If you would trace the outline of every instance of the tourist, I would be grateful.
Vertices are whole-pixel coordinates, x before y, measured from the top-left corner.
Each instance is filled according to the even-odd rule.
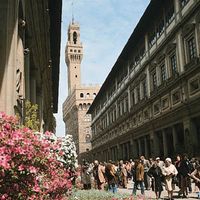
[[[162,182],[162,171],[160,167],[159,167],[157,162],[156,161],[151,165],[153,166],[149,169],[148,174],[148,176],[151,177],[152,181],[152,190],[155,192],[157,200],[159,197],[160,199],[161,193],[163,191]]]
[[[87,190],[90,189],[91,189],[91,179],[92,169],[89,164],[88,162],[84,161],[81,169],[81,181],[83,185],[83,189]]]
[[[148,175],[147,174],[148,171],[150,167],[150,163],[149,160],[145,159],[144,155],[143,157],[142,155],[140,158],[144,167],[144,183],[146,190],[149,190],[150,188],[150,179]]]
[[[180,162],[179,168],[178,171],[180,175],[180,186],[179,197],[180,197],[182,193],[183,196],[181,197],[186,198],[187,196],[186,197],[187,193],[187,187],[189,182],[189,178],[188,174],[191,173],[191,165],[187,157],[187,155],[184,155]]]
[[[200,199],[200,165],[196,166],[196,169],[190,174],[188,174],[190,177],[194,179],[195,183],[195,184],[198,188],[199,192],[198,190],[198,199]]]
[[[165,164],[164,163],[160,158],[161,157],[157,157],[156,160],[157,163],[160,168],[163,169],[163,168]]]
[[[105,173],[105,166],[104,166],[97,161],[99,160],[95,160],[94,163],[93,173],[94,179],[96,183],[96,187],[100,190],[103,190],[104,189],[105,179],[104,175]]]
[[[105,175],[107,180],[108,186],[108,190],[114,193],[118,192],[117,191],[117,179],[115,167],[113,163],[111,162],[113,161],[109,161],[105,168]]]
[[[127,188],[127,171],[123,162],[123,160],[120,160],[119,164],[120,178],[121,184],[123,188]]]
[[[141,190],[141,194],[145,195],[144,194],[144,167],[141,160],[135,160],[134,173],[133,180],[134,182],[133,193],[131,194],[136,195],[136,192],[139,184]]]
[[[169,199],[172,200],[173,198],[173,192],[174,188],[172,184],[172,178],[174,178],[178,173],[177,169],[176,168],[172,163],[171,158],[166,158],[165,162],[165,166],[163,168],[163,174],[165,177],[165,181],[166,191],[167,189]]]

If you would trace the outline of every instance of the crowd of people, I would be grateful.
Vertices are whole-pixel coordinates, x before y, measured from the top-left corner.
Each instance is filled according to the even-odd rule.
[[[154,158],[146,159],[143,155],[138,159],[126,161],[121,160],[116,162],[111,161],[105,162],[100,162],[96,160],[92,163],[88,163],[88,162],[84,160],[82,165],[79,166],[79,174],[77,178],[83,186],[83,189],[89,190],[87,189],[95,188],[101,190],[107,189],[109,191],[116,193],[119,187],[123,188],[127,188],[128,181],[133,181],[133,189],[132,194],[136,195],[137,190],[141,190],[141,194],[145,195],[145,190],[149,190],[152,189],[155,193],[156,198],[159,199],[164,188],[167,190],[168,195],[168,199],[173,199],[173,193],[175,186],[179,186],[179,191],[178,196],[180,197],[187,198],[188,193],[192,192],[192,182],[196,183],[195,184],[195,190],[197,193],[197,198],[200,199],[200,165],[199,160],[194,158],[189,160],[186,154],[182,155],[183,156],[178,155],[173,163],[171,158],[166,158],[163,162],[158,156],[155,160]]]

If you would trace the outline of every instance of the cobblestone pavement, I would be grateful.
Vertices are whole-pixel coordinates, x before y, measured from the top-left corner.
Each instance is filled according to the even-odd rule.
[[[195,187],[193,183],[192,186],[193,192],[188,194],[188,198],[178,198],[178,193],[179,189],[177,186],[174,192],[173,198],[175,199],[188,200],[192,200],[197,199],[197,194],[195,191],[194,193]],[[125,193],[132,194],[133,187],[133,183],[134,182],[130,181],[127,186],[127,189],[121,188],[118,189],[119,193]],[[145,197],[147,197],[149,199],[154,199],[155,197],[155,193],[151,190],[145,190]],[[163,186],[163,192],[161,194],[161,199],[167,199],[167,192]],[[137,190],[137,195],[141,194],[140,190]]]

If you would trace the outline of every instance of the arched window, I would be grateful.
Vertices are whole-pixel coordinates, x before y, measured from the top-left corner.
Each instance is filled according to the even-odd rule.
[[[79,110],[82,110],[82,104],[79,104]]]
[[[85,102],[83,105],[83,109],[87,110],[85,109],[87,109]]]
[[[86,96],[88,99],[90,97],[90,93],[87,93]]]
[[[91,141],[91,135],[90,134],[86,134],[85,141],[86,139],[86,143],[90,143]]]
[[[75,32],[73,32],[73,41],[75,45],[77,42],[77,33]]]
[[[82,93],[80,93],[80,97],[83,98],[84,96],[84,94]]]

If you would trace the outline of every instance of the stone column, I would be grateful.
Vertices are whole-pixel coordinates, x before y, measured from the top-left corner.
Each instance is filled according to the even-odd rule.
[[[177,62],[178,60],[177,65],[181,67],[177,70],[182,73],[183,71],[184,73],[184,66],[186,61],[185,57],[184,48],[184,44],[182,38],[182,34],[180,31],[177,36],[177,59],[178,57]]]
[[[128,108],[127,108],[130,113],[131,105],[131,98],[130,89],[130,85],[127,90],[128,94]]]
[[[1,55],[0,66],[0,101],[0,110],[6,112],[6,114],[13,115],[14,113],[14,106],[16,103],[16,59],[17,47],[18,25],[18,15],[17,17],[18,11],[17,13],[18,5],[18,1],[4,0],[2,0],[0,6],[0,18],[2,22],[2,24],[0,28],[0,51]]]
[[[30,56],[29,52],[26,52],[24,58],[25,61],[24,62],[25,79],[25,98],[30,101]]]
[[[151,131],[151,135],[150,133],[151,137],[152,141],[153,139],[153,155],[156,157],[160,156],[159,153],[160,155],[159,142],[160,142],[158,138],[157,133],[153,131]]]
[[[175,17],[176,22],[176,24],[179,20],[181,16],[180,7],[180,1],[178,0],[174,0],[175,9],[176,17],[175,15],[176,19]]]
[[[185,145],[184,143],[185,148],[189,155],[193,156],[196,152],[195,151],[199,146],[199,142],[197,138],[197,131],[195,126],[191,119],[188,117],[189,118],[185,118],[183,122],[184,130],[184,141]]]
[[[117,157],[118,161],[120,159],[122,159],[122,152],[120,148],[120,144],[117,144],[117,146],[118,158]]]
[[[132,155],[130,155],[134,158],[138,157],[137,143],[137,141],[133,139],[131,140],[132,142]]]
[[[173,146],[176,153],[177,151],[177,147],[178,143],[176,130],[174,125],[173,127],[172,125],[172,129],[173,141]]]
[[[147,141],[147,137],[144,137],[145,149],[145,157],[148,157],[149,155],[148,146]]]
[[[149,64],[146,70],[147,78],[146,77],[147,83],[147,96],[149,97],[150,96],[151,86],[150,74],[149,69]]]
[[[150,55],[148,41],[148,34],[145,34],[145,50],[147,53],[146,52],[146,57],[147,59]]]
[[[166,133],[164,129],[162,131],[163,143],[164,155],[165,157],[168,156],[168,152],[167,143]]]
[[[31,101],[34,105],[36,102],[36,81],[34,77],[31,77]]]
[[[196,43],[197,55],[200,55],[200,14],[196,17],[197,19],[196,18],[197,23],[195,25],[195,35]]]
[[[142,154],[142,148],[141,143],[141,139],[138,139],[139,152],[138,153],[140,157]]]

